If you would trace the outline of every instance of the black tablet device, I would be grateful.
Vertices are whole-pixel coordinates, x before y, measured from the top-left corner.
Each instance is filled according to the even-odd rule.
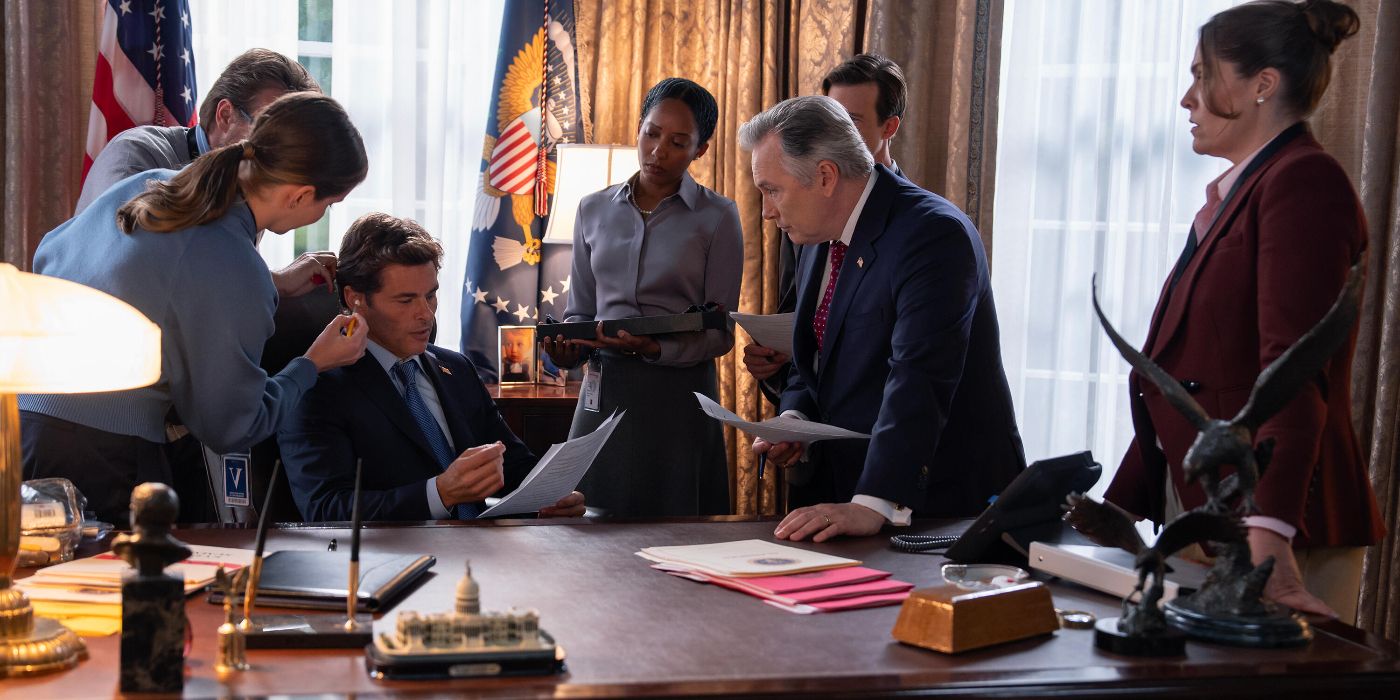
[[[1034,462],[1018,475],[944,554],[949,559],[966,562],[1013,562],[1025,565],[1030,541],[1060,541],[1064,529],[1062,506],[1070,492],[1087,492],[1100,478],[1102,468],[1088,451]]]

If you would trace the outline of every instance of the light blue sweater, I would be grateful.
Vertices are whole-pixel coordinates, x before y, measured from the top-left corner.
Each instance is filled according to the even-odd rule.
[[[280,373],[270,378],[259,365],[264,344],[273,332],[277,293],[267,267],[255,248],[256,228],[251,210],[242,200],[216,221],[170,233],[153,233],[139,228],[127,236],[115,226],[116,208],[144,190],[149,180],[173,178],[177,171],[153,169],[118,182],[80,214],[47,234],[35,253],[34,272],[84,284],[116,296],[138,309],[161,328],[162,376],[153,386],[127,391],[63,395],[28,395],[19,397],[18,407],[113,433],[136,436],[157,443],[165,442],[165,418],[171,406],[202,443],[219,453],[244,451],[274,433],[282,417],[317,381],[315,365],[305,357],[295,359]]]

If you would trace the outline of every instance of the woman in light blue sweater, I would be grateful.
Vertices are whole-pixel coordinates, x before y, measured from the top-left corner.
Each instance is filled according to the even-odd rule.
[[[158,383],[138,390],[75,395],[29,395],[20,397],[25,478],[62,477],[73,480],[100,518],[125,524],[131,487],[144,481],[174,482],[164,449],[167,415],[173,408],[195,436],[216,453],[242,452],[274,433],[281,418],[315,382],[318,372],[356,362],[363,354],[368,331],[362,318],[347,336],[348,317],[339,317],[325,328],[307,352],[270,377],[258,366],[264,343],[271,336],[278,292],[255,246],[263,229],[279,234],[316,222],[366,176],[367,160],[362,140],[344,110],[331,98],[315,93],[292,93],[269,105],[246,140],[209,152],[181,171],[152,170],[117,183],[81,214],[47,234],[35,254],[34,271],[94,287],[129,302],[162,328],[162,372]]]

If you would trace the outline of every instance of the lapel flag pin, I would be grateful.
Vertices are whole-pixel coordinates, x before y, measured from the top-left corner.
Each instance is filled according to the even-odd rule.
[[[444,366],[439,367],[443,373],[448,375],[452,375],[451,371],[448,367]]]
[[[858,257],[856,263],[858,267],[859,268],[863,268],[863,257]]]

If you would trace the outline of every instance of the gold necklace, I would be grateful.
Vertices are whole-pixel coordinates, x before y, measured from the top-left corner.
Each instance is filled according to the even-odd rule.
[[[647,210],[640,207],[635,198],[635,192],[629,189],[629,199],[632,204],[644,217],[652,215],[655,209]]]

